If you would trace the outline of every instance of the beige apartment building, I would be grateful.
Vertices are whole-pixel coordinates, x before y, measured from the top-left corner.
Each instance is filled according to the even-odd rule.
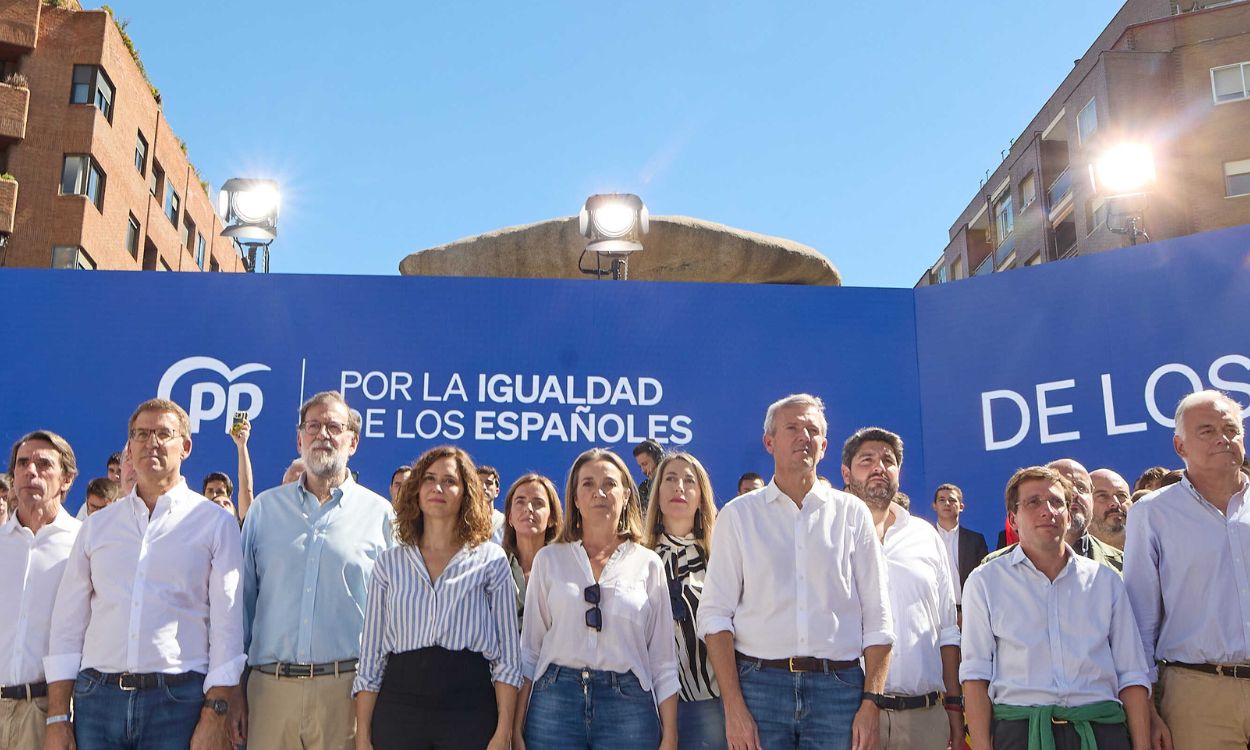
[[[242,271],[245,267],[233,242],[220,236],[222,227],[204,183],[188,159],[185,147],[164,120],[159,94],[149,82],[125,34],[106,10],[82,10],[74,0],[50,4],[41,0],[0,0],[0,234],[5,242],[0,252],[0,267],[189,271]]]
[[[917,283],[918,287],[1100,252],[1147,239],[1126,233],[1126,216],[1140,212],[1140,228],[1154,241],[1250,223],[1250,0],[1198,1],[1128,0],[1012,145],[950,228],[948,246]],[[1113,200],[1095,186],[1090,169],[1109,148],[1129,142],[1144,144],[1153,154],[1156,176],[1153,184],[1138,198]]]

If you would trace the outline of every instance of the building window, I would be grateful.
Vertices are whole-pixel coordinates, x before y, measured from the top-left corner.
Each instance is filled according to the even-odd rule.
[[[129,214],[126,242],[127,250],[135,260],[139,260],[139,251],[140,225],[138,220],[133,214]]]
[[[1097,129],[1098,125],[1096,103],[1095,99],[1091,99],[1087,105],[1079,112],[1077,122],[1079,143],[1084,144],[1093,134]]]
[[[157,161],[153,158],[152,166],[152,170],[148,183],[151,194],[159,199],[164,181],[165,173],[163,169]]]
[[[1214,100],[1216,104],[1242,100],[1250,98],[1250,62],[1244,62],[1211,69],[1212,87]]]
[[[1107,217],[1109,209],[1109,204],[1104,198],[1098,197],[1088,201],[1086,205],[1086,220],[1089,234],[1106,224]]]
[[[1014,228],[1014,220],[1012,208],[1012,199],[1009,191],[1004,191],[1003,195],[994,202],[995,231],[997,241],[996,245],[1000,246],[1012,235]]]
[[[1021,197],[1021,210],[1030,205],[1036,198],[1037,193],[1036,184],[1036,180],[1032,171],[1019,183],[1019,193]]]
[[[168,219],[176,226],[178,227],[180,210],[180,199],[178,195],[174,190],[171,184],[166,183],[165,213]]]
[[[196,235],[196,224],[188,213],[183,216],[183,221],[182,228],[180,232],[180,236],[183,246],[189,250],[193,250],[193,245]]]
[[[85,196],[101,211],[106,177],[100,167],[90,155],[80,154],[71,154],[64,157],[61,187],[61,194],[66,195],[76,194]]]
[[[1025,263],[1025,267],[1039,265],[1041,262],[1041,255],[1040,251],[1030,257]]]
[[[950,265],[950,275],[952,280],[959,280],[965,278],[966,274],[964,270],[964,260],[963,256],[959,256],[954,259]]]
[[[981,276],[993,273],[994,269],[994,259],[992,254],[984,259],[974,272],[974,276]]]
[[[113,110],[114,89],[110,79],[99,66],[91,65],[73,65],[73,80],[71,92],[71,103],[88,104],[94,104],[111,123]]]
[[[220,272],[221,270],[219,262],[214,258],[210,258],[209,263],[210,263],[209,272]]]
[[[155,270],[166,272],[173,271],[169,265],[164,258],[158,258],[158,268]]]
[[[54,246],[52,252],[51,267],[55,269],[84,270],[96,270],[96,264],[92,258],[81,248],[76,246]]]
[[[195,254],[197,266],[202,270],[204,270],[206,251],[206,243],[202,233],[197,233]]]
[[[1250,159],[1224,163],[1224,169],[1226,188],[1226,197],[1245,196],[1250,194]]]
[[[148,143],[140,131],[137,135],[135,154],[135,166],[138,172],[142,175],[146,175],[146,167],[148,148]]]

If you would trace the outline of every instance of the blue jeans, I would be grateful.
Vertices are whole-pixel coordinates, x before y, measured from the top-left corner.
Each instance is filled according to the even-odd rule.
[[[661,740],[661,727],[652,691],[643,689],[632,672],[620,673],[563,667],[552,664],[533,684],[523,735],[527,747],[545,750],[656,750]]]
[[[857,666],[843,670],[795,673],[780,669],[762,668],[754,663],[740,661],[737,665],[742,692],[748,708],[757,726],[762,746],[766,750],[845,750],[851,747],[853,719],[861,704],[864,681],[863,670]]]
[[[156,687],[140,690],[124,690],[115,682],[109,683],[84,671],[79,673],[73,691],[75,741],[79,750],[187,750],[199,719],[204,700],[203,685],[204,675],[193,672],[194,678],[177,685],[160,684]]]
[[[681,750],[693,749],[700,750],[727,750],[728,746],[725,733],[725,720],[723,704],[720,697],[696,701],[682,701],[678,703],[678,745]]]

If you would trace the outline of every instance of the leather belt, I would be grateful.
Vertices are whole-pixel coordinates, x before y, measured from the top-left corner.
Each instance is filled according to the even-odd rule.
[[[339,661],[313,664],[289,663],[282,662],[253,666],[252,670],[282,678],[306,679],[314,677],[331,675],[338,676],[345,673],[352,673],[356,671],[358,659],[353,658]]]
[[[888,695],[882,700],[878,701],[877,705],[882,709],[899,711],[926,708],[938,705],[943,700],[940,692],[935,691],[923,695],[915,696],[902,696]]]
[[[47,682],[40,682],[21,685],[0,687],[0,699],[11,700],[30,700],[47,696]]]
[[[1250,679],[1250,665],[1193,664],[1167,661],[1164,665],[1178,667],[1208,674],[1231,677],[1241,679]]]
[[[125,691],[145,690],[168,685],[173,686],[185,683],[204,676],[197,672],[171,673],[104,673],[92,668],[82,670],[84,674],[93,679],[100,680],[107,684],[115,684],[121,689]]]
[[[792,672],[826,672],[851,668],[859,665],[859,660],[843,661],[838,661],[814,657],[793,657],[782,659],[762,659],[746,655],[740,652],[735,651],[736,660],[755,664],[763,668],[782,669]]]

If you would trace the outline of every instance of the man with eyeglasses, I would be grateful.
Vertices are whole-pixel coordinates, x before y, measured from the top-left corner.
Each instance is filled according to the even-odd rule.
[[[88,750],[124,747],[148,750],[178,747],[221,748],[231,741],[226,712],[239,700],[238,684],[245,662],[240,602],[241,556],[239,530],[231,515],[188,488],[180,467],[192,451],[188,415],[178,404],[157,398],[141,403],[129,420],[126,452],[138,479],[131,493],[92,515],[79,534],[69,557],[53,611],[48,655],[44,660],[49,687],[46,747]],[[71,693],[74,697],[73,722],[69,717]]]
[[[244,610],[249,672],[246,682],[246,701],[235,714],[250,746],[260,748],[353,749],[356,729],[351,690],[359,655],[367,588],[377,555],[393,545],[394,512],[389,501],[355,482],[346,464],[359,445],[361,418],[336,391],[316,394],[301,406],[296,443],[305,468],[297,480],[257,495],[243,524]]]
[[[847,492],[863,500],[872,515],[888,568],[888,587],[891,610],[908,615],[895,618],[896,636],[883,696],[875,699],[881,711],[879,750],[943,750],[963,744],[963,705],[959,675],[959,635],[949,553],[932,524],[912,515],[895,501],[898,492],[904,445],[899,435],[876,426],[857,430],[843,445],[841,473]]]

